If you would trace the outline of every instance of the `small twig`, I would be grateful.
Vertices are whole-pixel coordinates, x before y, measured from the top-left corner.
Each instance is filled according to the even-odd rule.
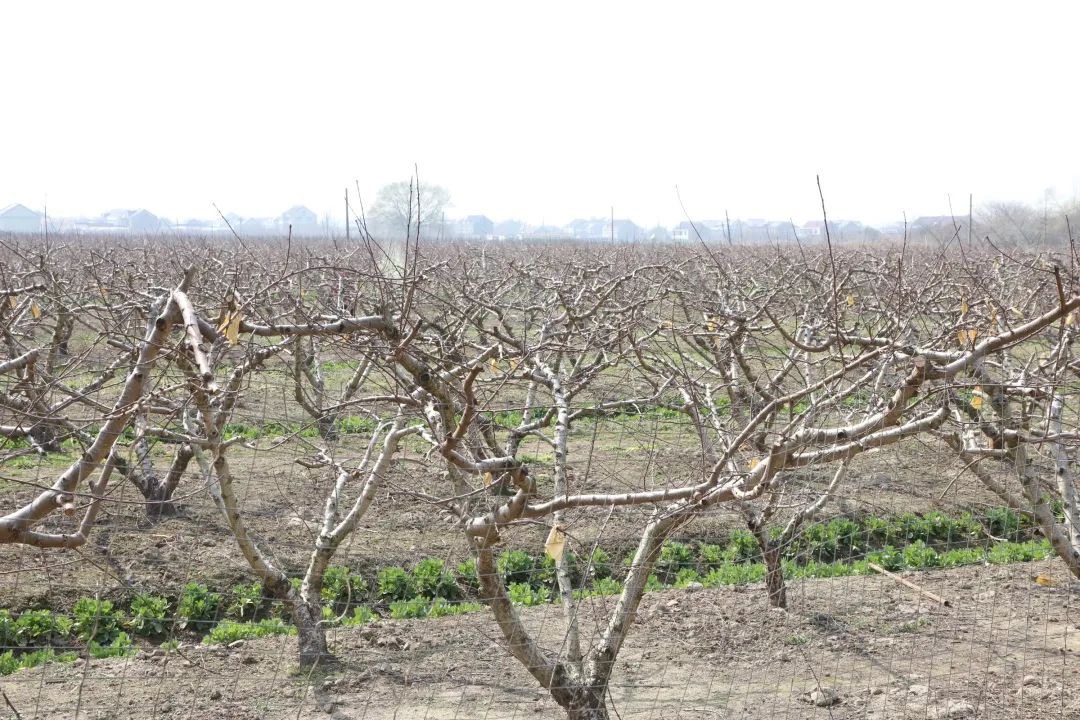
[[[5,702],[14,714],[16,720],[22,720],[22,716],[12,703],[11,701],[4,691],[0,687],[0,695],[2,695]]]
[[[886,576],[918,592],[928,598],[946,607],[952,607],[952,602],[924,589],[912,582],[895,574],[872,562],[867,563],[869,568]]]

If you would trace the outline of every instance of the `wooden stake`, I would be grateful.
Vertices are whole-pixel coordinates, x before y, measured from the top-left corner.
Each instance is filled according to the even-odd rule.
[[[952,607],[951,601],[945,599],[920,587],[904,578],[897,575],[872,562],[866,563],[871,569],[884,575],[897,582],[918,592],[928,598],[946,607]]]

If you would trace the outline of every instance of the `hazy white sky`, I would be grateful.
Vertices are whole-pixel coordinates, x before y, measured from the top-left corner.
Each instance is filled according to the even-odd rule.
[[[339,215],[344,187],[358,185],[369,202],[380,184],[407,177],[417,163],[422,179],[450,189],[454,216],[476,213],[554,223],[610,212],[646,224],[681,221],[676,185],[692,217],[819,218],[815,175],[821,175],[831,216],[878,222],[922,214],[946,214],[948,193],[960,215],[968,197],[1040,202],[1050,187],[1060,202],[1080,193],[1080,95],[1077,91],[1078,2],[614,2],[172,2],[41,2],[4,4],[0,48],[0,206],[14,201],[58,214],[95,213],[113,207],[144,207],[168,217],[213,217],[212,203],[245,216],[275,215],[294,203]]]

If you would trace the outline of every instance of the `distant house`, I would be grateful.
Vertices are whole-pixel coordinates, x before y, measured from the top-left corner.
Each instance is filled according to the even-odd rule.
[[[605,238],[605,225],[609,222],[601,218],[593,218],[589,219],[577,218],[572,221],[564,228],[568,236],[574,239],[583,240],[593,240]]]
[[[682,221],[671,231],[671,239],[675,242],[698,242],[699,238],[704,241],[710,241],[714,239],[714,233],[707,223],[692,223],[688,221]]]
[[[615,219],[613,223],[609,221],[605,224],[602,232],[601,239],[616,242],[630,242],[643,239],[644,233],[641,228],[631,221],[626,219]]]
[[[457,234],[462,237],[475,238],[487,238],[495,234],[495,223],[487,217],[482,215],[471,215],[457,222]]]
[[[533,239],[563,239],[567,238],[567,231],[561,228],[551,225],[542,225],[530,228],[524,233],[525,237]]]
[[[671,241],[672,237],[671,233],[666,228],[661,225],[657,225],[646,232],[646,241],[662,243]]]
[[[120,208],[110,210],[98,217],[87,221],[79,225],[80,229],[92,232],[106,232],[125,231],[145,233],[152,232],[157,232],[165,228],[163,221],[152,213],[144,209],[125,209]]]
[[[283,213],[277,218],[277,223],[284,232],[291,227],[293,233],[300,234],[311,234],[319,231],[318,222],[318,216],[311,210],[304,206],[294,206]]]
[[[496,238],[503,239],[517,239],[521,237],[524,229],[524,225],[521,221],[515,220],[506,220],[498,223],[494,226],[493,233]]]
[[[41,230],[42,215],[20,204],[12,204],[0,210],[0,231],[5,232],[32,233]]]
[[[139,209],[131,212],[128,217],[128,229],[133,232],[156,232],[163,229],[163,223],[157,216],[144,209]]]

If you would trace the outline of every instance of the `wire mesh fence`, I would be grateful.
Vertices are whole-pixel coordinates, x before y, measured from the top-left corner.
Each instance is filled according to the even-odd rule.
[[[78,255],[89,269],[71,276],[8,257],[13,276],[42,282],[11,288],[0,316],[5,329],[0,470],[0,688],[10,717],[677,718],[1080,718],[1074,464],[1076,397],[1069,375],[1080,299],[1054,292],[1036,258],[943,268],[940,255],[893,277],[890,261],[859,253],[811,260],[767,256],[664,256],[571,248],[553,266],[508,250],[441,248],[421,261],[414,246],[390,261],[368,243],[369,259],[276,247],[224,259],[220,246],[196,252],[223,272],[189,273],[170,290],[163,269],[132,270],[132,249]],[[734,282],[752,266],[754,283]]]

